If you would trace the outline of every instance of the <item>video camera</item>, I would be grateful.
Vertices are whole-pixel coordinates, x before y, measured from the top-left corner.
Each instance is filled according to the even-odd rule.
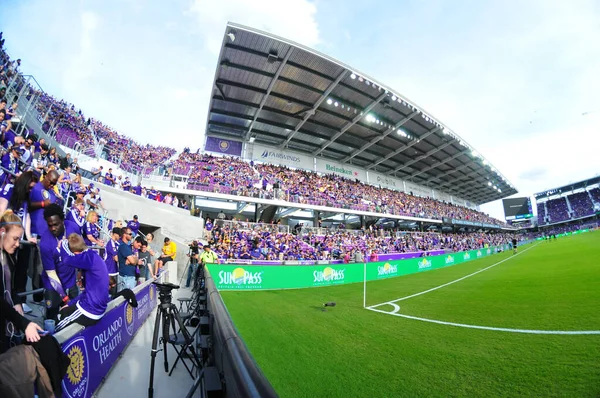
[[[170,292],[174,289],[178,289],[181,287],[179,286],[169,282],[163,283],[155,281],[154,280],[153,284],[156,285],[160,293],[166,292]]]

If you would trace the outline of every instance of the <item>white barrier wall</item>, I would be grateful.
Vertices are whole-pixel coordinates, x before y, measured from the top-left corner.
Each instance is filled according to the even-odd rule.
[[[96,183],[96,186],[100,188],[100,194],[104,208],[108,210],[108,217],[115,220],[131,220],[134,215],[138,215],[140,223],[159,227],[178,240],[183,240],[190,241],[202,235],[203,229],[203,219],[191,216],[189,210],[186,210],[162,203],[154,201],[101,184]],[[86,179],[85,183],[88,184],[90,181]]]

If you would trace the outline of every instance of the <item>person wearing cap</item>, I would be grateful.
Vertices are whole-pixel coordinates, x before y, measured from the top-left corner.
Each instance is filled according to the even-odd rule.
[[[139,233],[140,224],[138,220],[138,216],[136,215],[134,215],[132,220],[127,223],[127,227],[131,229],[134,237],[138,235]]]
[[[23,154],[24,150],[17,145],[13,145],[10,151],[3,155],[1,159],[1,163],[2,169],[0,169],[0,182],[2,186],[8,181],[12,180],[16,176],[20,175],[19,160],[20,156]],[[15,176],[11,175],[14,174]]]
[[[109,168],[107,173],[105,174],[104,179],[104,184],[108,185],[109,186],[113,186],[115,183],[115,178],[113,174],[112,173],[112,168]]]
[[[127,192],[130,192],[131,188],[131,183],[128,176],[125,176],[124,180],[122,183],[122,189]]]

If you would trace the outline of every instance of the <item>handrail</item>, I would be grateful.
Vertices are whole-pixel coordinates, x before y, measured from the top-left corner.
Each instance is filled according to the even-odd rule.
[[[236,329],[225,305],[207,268],[206,270],[206,285],[209,311],[211,315],[213,342],[216,354],[214,359],[216,368],[224,377],[226,397],[252,397],[263,398],[278,397],[276,392],[258,366]]]

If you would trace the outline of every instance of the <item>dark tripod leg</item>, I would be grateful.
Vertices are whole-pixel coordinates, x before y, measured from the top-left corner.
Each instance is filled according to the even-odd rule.
[[[164,355],[164,367],[166,373],[167,371],[168,373],[169,369],[167,354],[167,344],[169,340],[169,320],[168,307],[164,309],[163,310],[162,314],[163,324],[163,335],[162,339]]]
[[[159,304],[156,315],[154,330],[152,343],[151,356],[150,380],[149,382],[148,397],[153,398],[153,394],[154,390],[153,388],[154,370],[156,356],[158,352],[157,348],[158,342],[158,337],[160,322],[162,314],[161,308]]]

